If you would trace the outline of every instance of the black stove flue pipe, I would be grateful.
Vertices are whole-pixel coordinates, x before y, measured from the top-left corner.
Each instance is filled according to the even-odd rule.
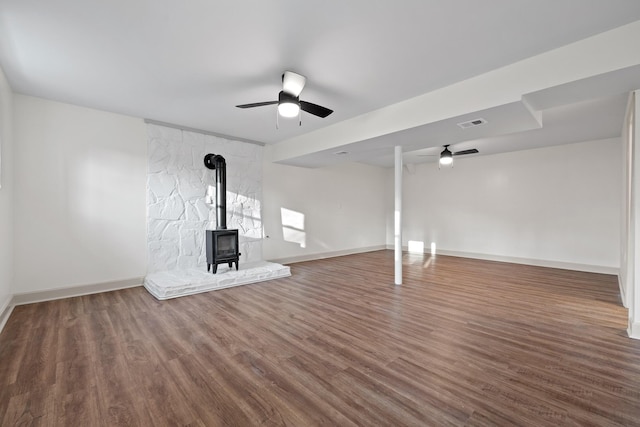
[[[215,178],[216,176],[216,229],[220,230],[227,229],[226,222],[226,163],[223,156],[209,153],[204,156],[204,165],[208,168],[216,171]]]

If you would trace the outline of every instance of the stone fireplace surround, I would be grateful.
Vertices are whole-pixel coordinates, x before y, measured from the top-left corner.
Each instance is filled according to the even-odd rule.
[[[222,288],[289,276],[289,267],[262,261],[262,245],[263,227],[261,213],[262,191],[262,161],[263,147],[254,144],[224,139],[217,136],[148,123],[147,235],[148,250],[148,273],[145,279],[145,286],[157,299],[164,299]],[[210,198],[215,182],[215,173],[204,166],[203,160],[206,153],[223,154],[227,164],[227,228],[239,230],[240,271],[220,267],[217,274],[206,273],[205,230],[215,228],[215,207],[207,203],[207,193]]]

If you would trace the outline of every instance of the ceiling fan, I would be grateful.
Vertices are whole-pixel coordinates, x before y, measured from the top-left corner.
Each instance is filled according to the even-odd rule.
[[[334,111],[327,108],[316,104],[305,101],[299,99],[300,94],[304,87],[306,82],[306,78],[299,74],[286,70],[282,76],[283,88],[279,93],[277,101],[269,101],[237,105],[236,107],[244,109],[278,104],[278,115],[289,118],[299,116],[301,110],[324,119]]]
[[[439,165],[449,165],[453,163],[453,156],[457,156],[464,155],[479,153],[478,149],[470,149],[454,152],[449,149],[450,144],[445,144],[447,145],[443,145],[444,149],[439,155]],[[422,156],[434,156],[432,155],[419,155]]]

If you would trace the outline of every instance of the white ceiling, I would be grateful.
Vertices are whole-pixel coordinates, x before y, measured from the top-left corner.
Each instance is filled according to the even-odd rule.
[[[314,2],[296,0],[190,1],[160,0],[0,0],[0,63],[13,89],[20,93],[120,113],[267,144],[302,140],[305,135],[329,126],[349,126],[350,120],[413,98],[621,26],[640,20],[640,0],[489,0],[405,0],[401,1],[329,0]],[[422,162],[436,159],[418,154],[437,154],[439,145],[450,143],[458,150],[476,147],[482,154],[619,136],[626,102],[625,91],[640,88],[640,67],[628,67],[623,70],[523,94],[523,102],[510,102],[386,134],[368,135],[366,131],[345,144],[283,156],[280,162],[304,166],[321,166],[349,160],[384,166],[392,165],[392,145],[403,145],[406,162]],[[300,98],[336,110],[325,120],[303,113],[301,127],[296,120],[282,120],[277,130],[275,105],[242,111],[234,105],[277,99],[284,69],[302,73],[308,80]],[[479,117],[487,119],[489,124],[463,132],[454,124]],[[349,151],[345,156],[334,155],[339,151]]]

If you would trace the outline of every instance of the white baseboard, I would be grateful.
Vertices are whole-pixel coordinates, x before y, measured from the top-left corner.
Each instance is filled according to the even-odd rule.
[[[626,294],[626,290],[623,281],[622,283],[622,278],[620,274],[618,274],[618,282],[621,300],[622,304],[625,308],[629,308],[627,302]]]
[[[5,299],[5,301],[0,304],[0,333],[1,333],[8,319],[9,318],[14,307],[13,299],[13,295],[8,295]]]
[[[111,291],[133,287],[142,286],[144,277],[136,277],[136,278],[92,284],[52,289],[48,290],[15,294],[12,301],[13,305],[20,305],[53,300],[74,297],[98,293]]]
[[[368,247],[344,250],[302,255],[300,256],[282,258],[270,260],[268,261],[281,264],[288,264],[307,261],[330,258],[361,253],[363,253],[387,249],[386,245],[377,245]]]
[[[627,331],[629,337],[633,339],[640,339],[640,322],[636,322],[634,323],[630,323],[628,328]]]
[[[606,274],[615,275],[619,275],[619,267],[614,267],[562,262],[558,261],[544,260],[505,256],[454,251],[437,249],[436,255],[441,255],[476,259],[511,263],[552,268]],[[393,245],[387,245],[387,249],[394,250]],[[403,247],[403,251],[408,251],[408,247]],[[430,253],[430,251],[425,250],[425,253]]]

